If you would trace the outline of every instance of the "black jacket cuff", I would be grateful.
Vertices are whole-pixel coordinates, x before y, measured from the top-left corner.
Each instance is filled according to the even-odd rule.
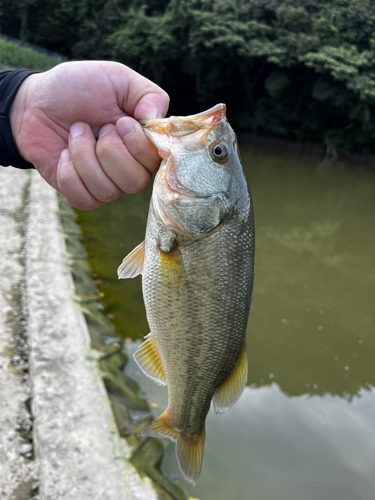
[[[5,166],[9,166],[10,165],[17,168],[26,169],[34,168],[34,166],[21,157],[17,149],[12,133],[9,117],[9,113],[11,105],[21,84],[27,77],[36,72],[28,69],[18,69],[0,73],[0,165]]]

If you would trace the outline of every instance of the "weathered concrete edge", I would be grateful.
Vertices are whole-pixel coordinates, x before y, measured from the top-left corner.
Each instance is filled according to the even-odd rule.
[[[99,372],[96,353],[91,349],[88,329],[79,305],[74,299],[74,284],[70,271],[64,238],[61,232],[56,193],[40,178],[39,174],[32,172],[29,194],[26,239],[26,303],[30,348],[30,371],[33,388],[32,410],[34,421],[35,453],[39,463],[40,476],[39,489],[40,499],[119,499],[151,500],[158,498],[149,479],[140,477],[136,470],[129,462],[130,448],[119,436],[104,386]]]
[[[187,500],[188,496],[172,479],[164,475],[160,468],[164,450],[162,440],[142,437],[141,431],[153,421],[150,407],[146,399],[142,396],[140,386],[124,372],[129,355],[126,345],[118,334],[114,326],[105,314],[99,290],[93,276],[84,242],[84,237],[78,222],[78,215],[61,195],[58,195],[59,213],[70,261],[70,267],[77,295],[76,300],[80,301],[91,339],[91,345],[101,354],[99,362],[100,372],[109,398],[119,434],[129,445],[131,449],[131,462],[137,469],[141,477],[147,477],[151,479],[159,500]]]
[[[29,406],[31,394],[28,360],[28,341],[21,301],[24,285],[24,267],[23,250],[24,246],[23,219],[25,200],[29,179],[28,175],[18,175],[15,169],[0,168],[0,333],[0,498],[8,500],[22,500],[32,498],[36,500],[38,489],[38,464],[33,458],[32,427],[32,419]]]

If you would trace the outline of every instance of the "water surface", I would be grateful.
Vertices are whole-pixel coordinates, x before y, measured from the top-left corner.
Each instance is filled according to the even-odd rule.
[[[248,386],[237,405],[224,415],[209,414],[203,471],[197,486],[193,487],[181,478],[174,454],[174,444],[166,440],[165,473],[174,476],[190,494],[203,500],[334,500],[374,500],[375,490],[375,172],[336,162],[322,166],[318,159],[255,148],[244,138],[240,144],[244,167],[253,196],[256,224],[256,254],[255,287],[248,331],[249,377]],[[149,333],[142,300],[140,279],[117,281],[116,270],[123,257],[144,238],[150,191],[146,191],[90,213],[80,213],[80,220],[86,239],[93,271],[97,276],[107,314],[112,318],[121,337],[132,339],[127,344],[130,351],[135,349],[137,340]],[[130,362],[126,370],[139,382],[157,415],[166,408],[167,389],[156,386]]]

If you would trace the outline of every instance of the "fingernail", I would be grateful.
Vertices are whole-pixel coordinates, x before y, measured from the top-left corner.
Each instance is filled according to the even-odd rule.
[[[118,133],[119,134],[121,138],[125,139],[129,137],[133,134],[135,130],[134,125],[131,119],[129,118],[123,117],[125,118],[121,118],[118,120],[116,125]]]
[[[112,131],[115,127],[116,126],[110,123],[105,125],[100,129],[98,136],[100,138],[106,134]]]
[[[66,163],[66,162],[70,161],[70,154],[68,149],[64,149],[61,153],[59,163],[62,164]]]
[[[72,125],[70,129],[70,134],[71,138],[75,138],[81,135],[85,132],[86,128],[84,123],[81,122],[77,122]]]

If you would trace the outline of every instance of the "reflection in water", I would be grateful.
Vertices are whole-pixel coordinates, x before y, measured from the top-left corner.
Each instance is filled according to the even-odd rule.
[[[245,149],[243,156],[253,194],[256,220],[256,265],[255,290],[248,335],[250,374],[249,382],[258,386],[276,381],[285,393],[294,395],[306,393],[321,394],[327,392],[344,396],[358,394],[362,386],[375,385],[375,371],[371,368],[375,353],[375,311],[373,305],[375,297],[375,173],[343,166],[338,163],[328,169],[319,168],[315,160],[289,157]]]
[[[207,422],[207,442],[202,476],[195,488],[186,485],[192,496],[207,500],[213,499],[266,500],[350,500],[375,498],[375,392],[375,360],[375,173],[335,163],[323,169],[315,159],[266,152],[247,146],[243,139],[241,146],[242,158],[254,200],[256,224],[256,263],[254,296],[248,332],[249,386],[235,407],[223,416],[210,415]],[[113,204],[91,213],[80,213],[80,220],[87,242],[92,268],[99,277],[107,313],[112,316],[120,336],[139,339],[148,333],[139,280],[117,281],[116,270],[123,257],[143,239],[150,195],[149,190],[139,195],[125,198],[121,203]],[[161,412],[166,407],[166,391],[134,372],[149,399],[156,401]],[[164,466],[167,472],[179,475],[173,444],[168,444]]]
[[[222,415],[215,415],[211,410],[207,420],[207,434],[202,474],[195,488],[181,479],[181,484],[194,496],[206,500],[230,499],[235,500],[337,500],[373,500],[375,488],[375,390],[362,389],[350,402],[340,397],[327,394],[323,396],[286,396],[276,383],[260,388],[248,387],[236,405],[228,412]],[[139,382],[155,406],[154,415],[158,416],[167,405],[167,390],[148,381],[132,360],[127,369],[129,374]],[[164,466],[165,473],[180,477],[173,444],[166,441],[167,450]],[[129,342],[128,351],[133,352],[137,346]]]

